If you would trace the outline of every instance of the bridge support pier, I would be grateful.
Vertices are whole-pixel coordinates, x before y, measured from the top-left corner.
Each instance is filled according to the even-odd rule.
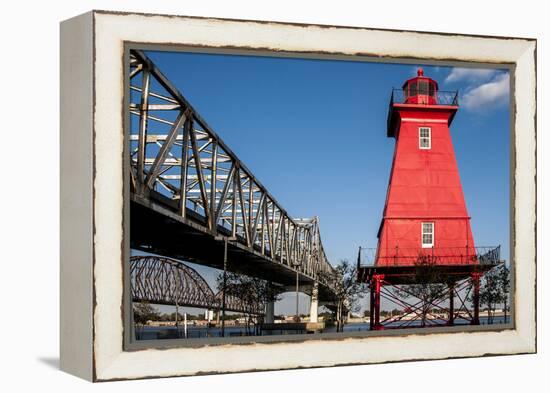
[[[319,305],[318,290],[318,283],[314,282],[311,293],[310,312],[310,322],[315,323],[319,322],[318,321],[318,309]]]
[[[274,317],[275,302],[273,301],[268,301],[267,303],[266,301],[265,318],[265,323],[270,324],[274,323],[275,322]]]

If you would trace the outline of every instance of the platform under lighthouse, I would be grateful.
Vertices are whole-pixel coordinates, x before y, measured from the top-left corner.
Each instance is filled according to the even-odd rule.
[[[387,126],[387,136],[395,139],[395,148],[386,199],[378,234],[378,244],[375,250],[360,249],[358,261],[359,279],[368,283],[371,290],[371,329],[415,326],[415,321],[422,318],[422,326],[445,325],[454,324],[457,320],[479,325],[479,281],[482,274],[499,263],[499,248],[476,248],[471,227],[450,132],[450,127],[459,107],[457,92],[440,92],[437,81],[423,75],[423,70],[419,68],[416,77],[407,80],[399,90],[393,89],[389,107]],[[404,313],[396,317],[392,316],[384,320],[380,320],[380,304],[382,297],[403,309]],[[432,291],[445,287],[439,295],[432,293],[429,299],[411,291],[410,296],[402,296],[410,285],[435,286],[426,290]],[[388,287],[400,286],[399,295]],[[459,307],[454,307],[456,298]],[[441,314],[447,315],[443,321]]]

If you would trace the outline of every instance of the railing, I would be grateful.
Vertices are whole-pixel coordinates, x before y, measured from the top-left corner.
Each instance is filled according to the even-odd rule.
[[[419,95],[409,95],[407,91],[402,89],[393,89],[390,102],[390,106],[394,104],[406,104],[413,103],[417,105],[437,105],[458,106],[458,91],[436,91],[431,94]],[[424,100],[416,100],[416,97],[428,97]],[[412,101],[414,98],[414,102]]]
[[[451,247],[413,248],[399,248],[399,247],[379,249],[362,247],[359,248],[357,264],[359,268],[381,266],[409,266],[414,265],[426,257],[430,258],[433,263],[437,265],[446,265],[448,266],[469,264],[492,265],[496,264],[500,262],[500,246],[478,247],[468,247]]]

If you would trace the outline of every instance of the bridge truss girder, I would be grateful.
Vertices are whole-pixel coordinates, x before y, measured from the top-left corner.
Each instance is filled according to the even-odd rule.
[[[130,88],[129,122],[130,190],[132,201],[139,201],[142,207],[163,209],[180,218],[186,223],[192,222],[198,233],[205,233],[214,238],[224,236],[232,238],[235,250],[248,252],[269,262],[285,267],[288,273],[297,272],[302,280],[319,282],[330,291],[331,283],[326,280],[333,271],[324,251],[320,235],[318,218],[293,219],[288,214],[182,95],[142,51],[132,49],[130,56],[129,84]],[[204,263],[198,257],[196,263]]]
[[[169,258],[154,256],[133,256],[130,261],[131,293],[133,302],[145,302],[153,304],[190,307],[214,310],[220,310],[222,302],[222,291],[214,292],[206,281],[197,271],[183,263]],[[237,297],[229,295],[226,298],[226,311],[260,315],[265,314],[265,303],[261,303],[251,307]]]

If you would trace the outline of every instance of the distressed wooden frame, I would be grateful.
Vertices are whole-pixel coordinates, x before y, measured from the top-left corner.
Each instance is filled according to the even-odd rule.
[[[63,22],[61,28],[61,369],[86,379],[96,381],[311,367],[507,354],[534,353],[536,349],[536,39],[488,37],[250,21],[93,11]],[[513,94],[511,177],[512,190],[511,207],[512,226],[511,237],[514,280],[514,323],[512,328],[499,331],[479,330],[462,332],[443,330],[427,333],[357,336],[289,342],[222,345],[163,349],[125,347],[123,310],[124,205],[123,55],[126,42],[208,50],[262,53],[266,55],[348,59],[411,62],[422,60],[498,65],[510,68]]]

